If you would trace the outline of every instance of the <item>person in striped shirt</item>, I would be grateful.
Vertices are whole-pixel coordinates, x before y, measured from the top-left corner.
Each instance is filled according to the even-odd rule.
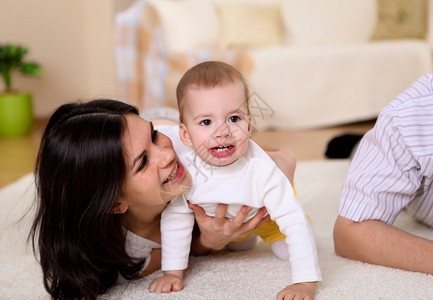
[[[349,169],[342,191],[339,207],[339,215],[334,226],[334,242],[337,255],[370,263],[424,273],[433,274],[433,241],[413,235],[392,226],[398,214],[405,208],[416,220],[433,228],[433,75],[428,74],[421,77],[389,104],[380,114],[374,127],[362,139]]]

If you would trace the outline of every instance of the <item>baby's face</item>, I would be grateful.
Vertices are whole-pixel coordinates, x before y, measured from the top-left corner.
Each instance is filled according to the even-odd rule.
[[[246,96],[241,82],[229,83],[209,89],[195,88],[190,88],[187,92],[184,100],[183,109],[183,122],[180,126],[180,135],[183,142],[188,146],[192,146],[201,159],[207,163],[214,166],[223,166],[228,165],[234,162],[245,153],[248,145],[248,140],[251,134],[250,119],[247,108]]]

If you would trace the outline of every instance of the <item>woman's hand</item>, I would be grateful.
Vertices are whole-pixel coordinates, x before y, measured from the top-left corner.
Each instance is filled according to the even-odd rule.
[[[251,233],[256,229],[261,227],[265,223],[270,220],[270,216],[266,215],[268,211],[264,207],[260,209],[256,215],[251,219],[244,223],[245,219],[252,208],[247,206],[243,207],[232,221],[225,218],[228,204],[218,204],[215,214],[215,217],[208,216],[200,206],[188,203],[189,207],[194,211],[195,216],[199,229],[198,236],[194,236],[191,249],[192,255],[201,255],[209,253],[211,249],[216,250],[220,250],[221,249],[230,242]]]

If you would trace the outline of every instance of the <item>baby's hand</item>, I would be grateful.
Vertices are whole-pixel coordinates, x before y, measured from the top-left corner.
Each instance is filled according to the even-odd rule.
[[[164,276],[160,277],[156,279],[152,282],[151,283],[148,288],[149,292],[160,293],[166,293],[175,292],[179,291],[183,289],[184,285],[182,278],[182,275],[173,274],[171,273],[165,272]]]
[[[310,300],[314,299],[314,297],[316,286],[316,282],[306,282],[304,283],[299,283],[287,286],[287,287],[280,291],[277,295],[276,299],[278,300],[282,300],[301,299]]]

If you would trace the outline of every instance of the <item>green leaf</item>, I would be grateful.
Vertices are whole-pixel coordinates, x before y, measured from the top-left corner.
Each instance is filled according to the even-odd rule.
[[[26,63],[22,63],[20,67],[20,72],[25,75],[38,77],[42,75],[43,74],[43,70],[42,69],[37,63],[33,62],[24,62]]]
[[[25,55],[28,53],[28,49],[23,46],[15,44],[0,44],[0,74],[6,88],[8,90],[12,88],[11,83],[12,75],[16,70],[27,76],[41,76],[43,72],[43,68],[34,62],[25,62],[24,59]]]

